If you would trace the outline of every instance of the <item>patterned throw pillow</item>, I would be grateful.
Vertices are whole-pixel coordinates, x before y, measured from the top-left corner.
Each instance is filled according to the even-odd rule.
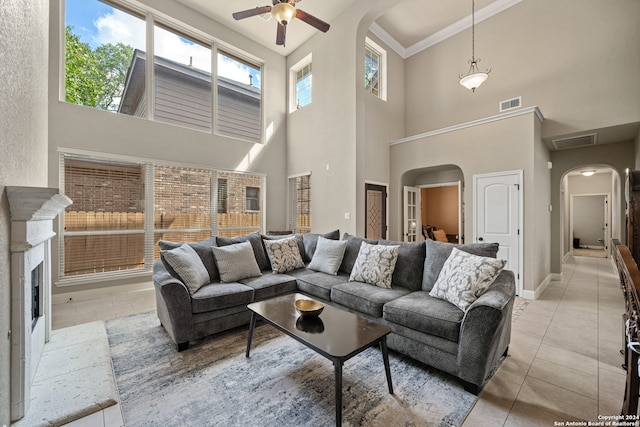
[[[219,270],[221,282],[233,282],[247,278],[261,276],[261,271],[256,260],[252,246],[249,241],[243,242],[221,247],[212,247],[216,263]]]
[[[178,247],[170,250],[165,250],[161,251],[162,255],[166,261],[180,277],[187,287],[188,291],[192,294],[198,290],[202,286],[210,282],[209,274],[197,252],[188,244],[185,243]]]
[[[507,261],[498,259],[478,256],[454,248],[446,261],[429,295],[450,302],[465,312],[471,304],[490,287],[504,267]]]
[[[357,281],[366,283],[385,288],[391,288],[391,283],[393,274],[397,260],[398,253],[400,245],[374,245],[366,242],[362,242],[357,258],[350,275],[349,281]]]
[[[297,241],[295,236],[276,240],[271,240],[265,239],[263,240],[270,263],[274,274],[283,273],[304,267],[304,263],[301,256]]]

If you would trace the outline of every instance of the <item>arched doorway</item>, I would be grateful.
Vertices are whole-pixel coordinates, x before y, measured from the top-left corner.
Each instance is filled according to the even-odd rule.
[[[621,214],[620,209],[622,194],[621,178],[617,170],[608,165],[598,164],[587,164],[568,170],[563,176],[560,182],[562,226],[562,240],[561,244],[563,260],[570,256],[587,256],[606,257],[610,256],[610,242],[612,237],[619,237],[621,233]]]

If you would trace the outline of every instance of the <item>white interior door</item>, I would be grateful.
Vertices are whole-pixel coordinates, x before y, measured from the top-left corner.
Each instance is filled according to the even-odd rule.
[[[420,203],[420,190],[416,187],[404,186],[403,233],[404,241],[409,242],[415,242],[419,240],[419,236],[421,236],[421,218],[419,209]]]
[[[522,295],[522,285],[521,281],[522,273],[522,171],[478,175],[474,175],[474,242],[496,242],[500,245],[497,257],[507,261],[505,268],[514,272],[516,279],[517,290],[518,294]]]

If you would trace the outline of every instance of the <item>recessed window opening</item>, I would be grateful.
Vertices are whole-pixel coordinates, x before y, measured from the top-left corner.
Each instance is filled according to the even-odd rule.
[[[364,83],[365,90],[369,93],[383,100],[386,100],[386,51],[380,46],[372,40],[367,37],[365,43],[365,51],[364,66],[365,70]]]
[[[312,89],[313,85],[312,64],[312,55],[310,54],[290,68],[290,112],[292,112],[302,108],[312,103]]]

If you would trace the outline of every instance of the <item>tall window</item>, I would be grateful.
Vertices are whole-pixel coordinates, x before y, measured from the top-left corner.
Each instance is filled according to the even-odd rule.
[[[305,233],[310,232],[311,226],[311,173],[301,175],[289,178],[289,228],[296,233]]]
[[[218,134],[255,142],[261,142],[262,138],[261,87],[261,72],[260,67],[229,53],[219,51],[217,57],[218,78],[217,119],[217,130]]]
[[[64,252],[60,258],[62,271],[67,276],[139,269],[144,267],[144,218],[145,214],[144,203],[144,170],[143,165],[109,161],[95,161],[71,156],[64,161],[64,192],[74,201],[64,213]]]
[[[386,51],[370,39],[366,37],[365,48],[365,54],[364,63],[365,67],[364,86],[366,91],[386,101],[386,74]]]
[[[64,212],[64,225],[60,234],[60,279],[84,275],[126,273],[151,270],[151,263],[159,258],[158,241],[190,242],[202,240],[214,234],[229,237],[262,231],[261,191],[264,187],[264,176],[246,173],[226,172],[209,169],[167,165],[146,161],[117,161],[73,154],[61,154],[62,189],[74,202]],[[217,197],[213,197],[217,188]]]
[[[214,128],[218,134],[253,142],[262,142],[262,112],[261,65],[244,59],[228,47],[212,59],[212,50],[218,46],[212,41],[202,40],[188,31],[186,26],[177,27],[145,10],[145,5],[136,6],[134,11],[122,0],[66,0],[65,85],[65,101],[73,103],[209,132]],[[212,112],[212,61],[216,64],[218,103]],[[147,56],[154,61],[152,84],[147,88],[146,65]],[[153,39],[154,52],[149,56],[146,51],[148,33]],[[155,21],[151,33],[146,27]]]
[[[211,49],[196,41],[162,26],[156,25],[154,29],[154,86],[155,90],[154,103],[154,120],[206,131],[210,131],[212,122],[211,103]]]
[[[146,44],[145,30],[146,24],[144,17],[123,9],[116,8],[96,0],[66,0],[65,53],[65,100],[71,103],[93,107],[107,111],[118,112],[123,108],[122,99],[126,84],[128,70],[135,71],[137,79],[142,82],[137,94],[140,99],[145,99],[145,67],[135,67],[137,55],[133,53],[144,52]]]
[[[312,103],[312,55],[310,54],[293,66],[290,71],[290,91],[291,95],[290,104],[290,111],[294,111]]]

